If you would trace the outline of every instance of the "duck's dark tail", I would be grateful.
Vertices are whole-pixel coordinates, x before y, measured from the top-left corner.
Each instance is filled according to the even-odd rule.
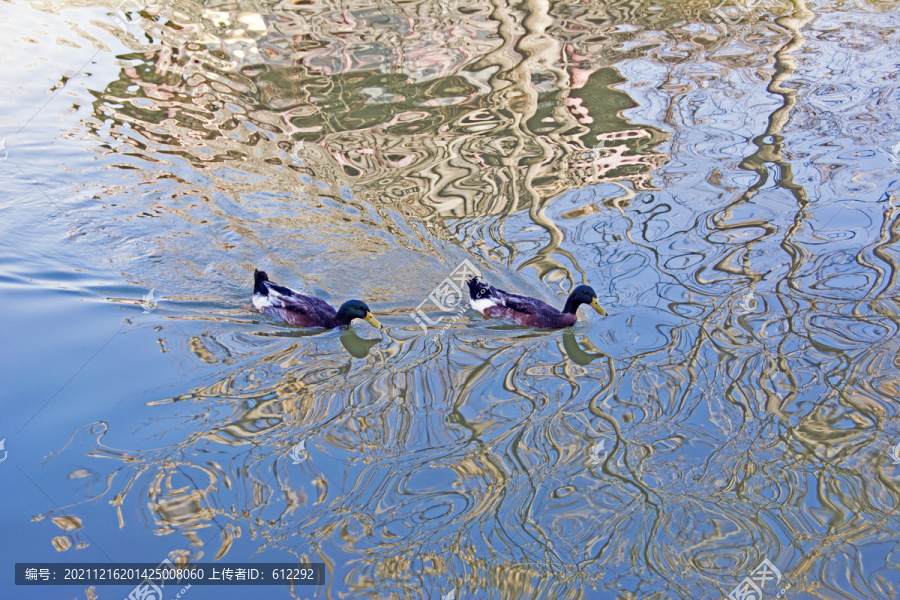
[[[255,268],[254,275],[255,282],[254,285],[254,294],[259,294],[264,296],[268,296],[268,290],[264,283],[269,280],[266,272],[257,270]]]
[[[491,287],[483,282],[479,281],[477,277],[474,277],[467,281],[470,293],[470,299],[475,300],[489,296]]]

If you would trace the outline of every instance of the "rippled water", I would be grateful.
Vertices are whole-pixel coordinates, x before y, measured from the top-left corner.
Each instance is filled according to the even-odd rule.
[[[4,562],[292,561],[326,562],[327,585],[309,589],[192,587],[190,598],[499,598],[717,598],[729,595],[767,559],[782,577],[763,586],[766,597],[883,599],[900,596],[896,535],[900,497],[898,394],[899,125],[900,17],[893,2],[769,2],[736,4],[620,2],[254,2],[111,4],[15,0],[2,6],[4,113],[0,116],[2,355],[4,460],[0,464]],[[592,284],[609,316],[583,310],[569,331],[537,331],[484,320],[470,310],[443,311],[427,298],[466,259],[494,284],[561,305],[572,284]],[[366,300],[385,329],[357,322],[347,331],[302,331],[248,309],[254,267],[266,269],[273,279],[338,304],[351,297]],[[17,587],[4,567],[0,587],[17,598],[124,598],[128,587]],[[416,309],[439,326],[420,327]]]

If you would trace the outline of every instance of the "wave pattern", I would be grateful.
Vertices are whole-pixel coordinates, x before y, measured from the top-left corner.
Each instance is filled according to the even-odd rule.
[[[130,417],[158,448],[111,449],[103,438],[117,422],[85,425],[53,460],[76,464],[86,456],[108,459],[91,479],[110,483],[90,497],[110,500],[124,530],[183,535],[193,558],[285,551],[330,565],[326,596],[421,597],[424,590],[458,590],[462,598],[660,598],[724,596],[767,557],[800,598],[886,598],[900,583],[891,549],[900,489],[890,450],[900,436],[898,417],[897,163],[891,155],[898,18],[875,2],[841,10],[827,2],[772,6],[730,24],[717,21],[706,3],[513,3],[384,2],[374,3],[219,3],[215,10],[186,2],[129,15],[129,31],[108,30],[128,46],[117,78],[97,93],[92,114],[72,136],[89,140],[111,174],[102,210],[85,208],[79,223],[135,283],[159,289],[176,303],[157,317],[167,352],[185,365],[185,380],[168,384]],[[605,320],[583,317],[573,331],[542,333],[489,323],[468,312],[445,328],[422,331],[409,315],[463,259],[472,259],[492,282],[559,304],[568,286],[589,281],[611,313]],[[244,311],[253,266],[333,301],[361,296],[387,325],[382,339],[366,328],[306,335]],[[99,221],[122,232],[118,239],[91,233]]]

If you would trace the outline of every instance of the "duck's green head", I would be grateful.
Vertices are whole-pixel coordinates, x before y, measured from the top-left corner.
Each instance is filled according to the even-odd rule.
[[[582,304],[589,304],[598,314],[606,316],[606,312],[600,305],[596,293],[590,286],[584,285],[579,285],[573,289],[567,301],[563,311],[574,315],[578,307]]]
[[[337,320],[345,325],[349,324],[353,319],[362,319],[368,322],[373,326],[380,329],[382,326],[373,316],[369,308],[364,302],[357,300],[350,300],[341,305],[337,313]]]

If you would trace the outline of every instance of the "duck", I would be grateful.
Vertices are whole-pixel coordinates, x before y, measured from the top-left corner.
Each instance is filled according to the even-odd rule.
[[[329,329],[348,326],[353,319],[363,319],[376,328],[381,329],[382,325],[375,318],[366,304],[359,300],[350,300],[342,304],[337,310],[320,298],[304,295],[270,281],[266,272],[254,269],[254,292],[252,298],[253,306],[260,312],[279,316],[289,324],[301,327]]]
[[[581,304],[589,304],[598,314],[605,316],[606,312],[600,305],[595,291],[588,285],[577,285],[571,292],[561,312],[538,299],[510,293],[496,288],[481,281],[476,276],[467,281],[470,294],[470,303],[473,309],[488,318],[502,318],[529,327],[553,329],[569,327],[577,321],[576,311]]]

